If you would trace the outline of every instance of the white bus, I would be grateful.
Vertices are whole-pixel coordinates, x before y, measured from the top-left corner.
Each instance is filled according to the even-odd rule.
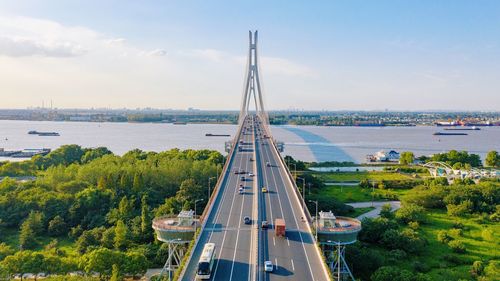
[[[198,263],[196,278],[199,279],[210,279],[213,265],[215,260],[215,243],[206,243],[204,246],[201,256]]]

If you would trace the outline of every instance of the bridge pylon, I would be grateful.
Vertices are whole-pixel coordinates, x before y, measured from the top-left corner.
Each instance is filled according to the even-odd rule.
[[[269,128],[269,120],[267,112],[265,111],[262,88],[261,81],[259,75],[258,50],[257,46],[258,38],[258,31],[253,32],[249,30],[249,47],[247,63],[247,68],[245,78],[244,90],[241,105],[239,120],[238,124],[242,124],[249,112],[249,109],[252,98],[255,105],[256,113],[267,129]]]

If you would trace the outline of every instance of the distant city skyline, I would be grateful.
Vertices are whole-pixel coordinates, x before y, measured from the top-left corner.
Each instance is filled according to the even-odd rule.
[[[66,1],[46,0],[0,1],[0,108],[22,108],[53,105],[58,108],[137,108],[223,110],[237,110],[240,104],[248,40],[248,30],[258,29],[262,77],[267,108],[271,110],[356,110],[427,111],[436,110],[499,111],[500,104],[500,2],[491,0],[463,1],[321,1],[313,3],[288,1],[256,1],[236,3],[232,1]]]

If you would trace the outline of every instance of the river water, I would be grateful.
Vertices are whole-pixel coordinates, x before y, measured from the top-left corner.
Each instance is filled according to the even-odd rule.
[[[276,139],[285,143],[285,154],[306,161],[343,161],[364,162],[366,154],[373,154],[380,150],[412,151],[417,155],[428,155],[453,149],[464,150],[484,156],[490,150],[500,151],[500,127],[485,127],[478,131],[465,131],[470,135],[464,136],[434,136],[433,132],[442,131],[442,128],[421,126],[413,127],[330,127],[308,126],[274,126],[270,129]],[[205,137],[206,133],[235,135],[236,125],[195,124],[179,125],[156,123],[109,123],[75,122],[25,121],[12,121],[0,120],[0,148],[11,150],[30,148],[49,148],[54,149],[65,144],[76,144],[86,147],[106,146],[116,154],[122,154],[132,149],[137,148],[147,151],[161,151],[173,148],[188,149],[212,149],[224,152],[224,142],[230,140],[230,137]],[[27,134],[29,130],[58,132],[60,136],[56,137],[31,135]]]

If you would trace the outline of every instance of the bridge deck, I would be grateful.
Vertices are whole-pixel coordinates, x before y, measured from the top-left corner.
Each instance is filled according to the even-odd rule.
[[[182,280],[195,280],[197,263],[205,243],[212,242],[216,244],[217,255],[212,274],[211,280],[301,280],[305,281],[310,280],[318,281],[329,280],[324,264],[316,248],[309,225],[299,219],[304,215],[301,204],[278,153],[269,138],[264,138],[263,134],[268,134],[259,122],[252,123],[253,117],[248,117],[242,125],[249,127],[253,123],[252,129],[244,133],[242,129],[237,141],[244,140],[243,151],[236,149],[230,162],[218,194],[196,247],[191,257]],[[283,218],[286,222],[286,237],[275,237],[273,222],[277,218]],[[263,270],[263,263],[269,259],[275,266],[274,272],[266,274]],[[252,179],[246,175],[234,174],[235,169],[256,174]],[[270,223],[270,229],[262,230],[259,226],[264,219]],[[245,225],[242,219],[246,216],[252,217],[252,225]],[[245,194],[238,194],[238,188],[241,183],[245,186]],[[261,188],[265,186],[269,189],[269,193],[262,193]],[[252,181],[241,181],[241,175]],[[254,244],[258,236],[258,246]],[[249,161],[252,157],[256,161]],[[268,161],[272,166],[267,166]],[[253,275],[255,269],[257,274]]]

